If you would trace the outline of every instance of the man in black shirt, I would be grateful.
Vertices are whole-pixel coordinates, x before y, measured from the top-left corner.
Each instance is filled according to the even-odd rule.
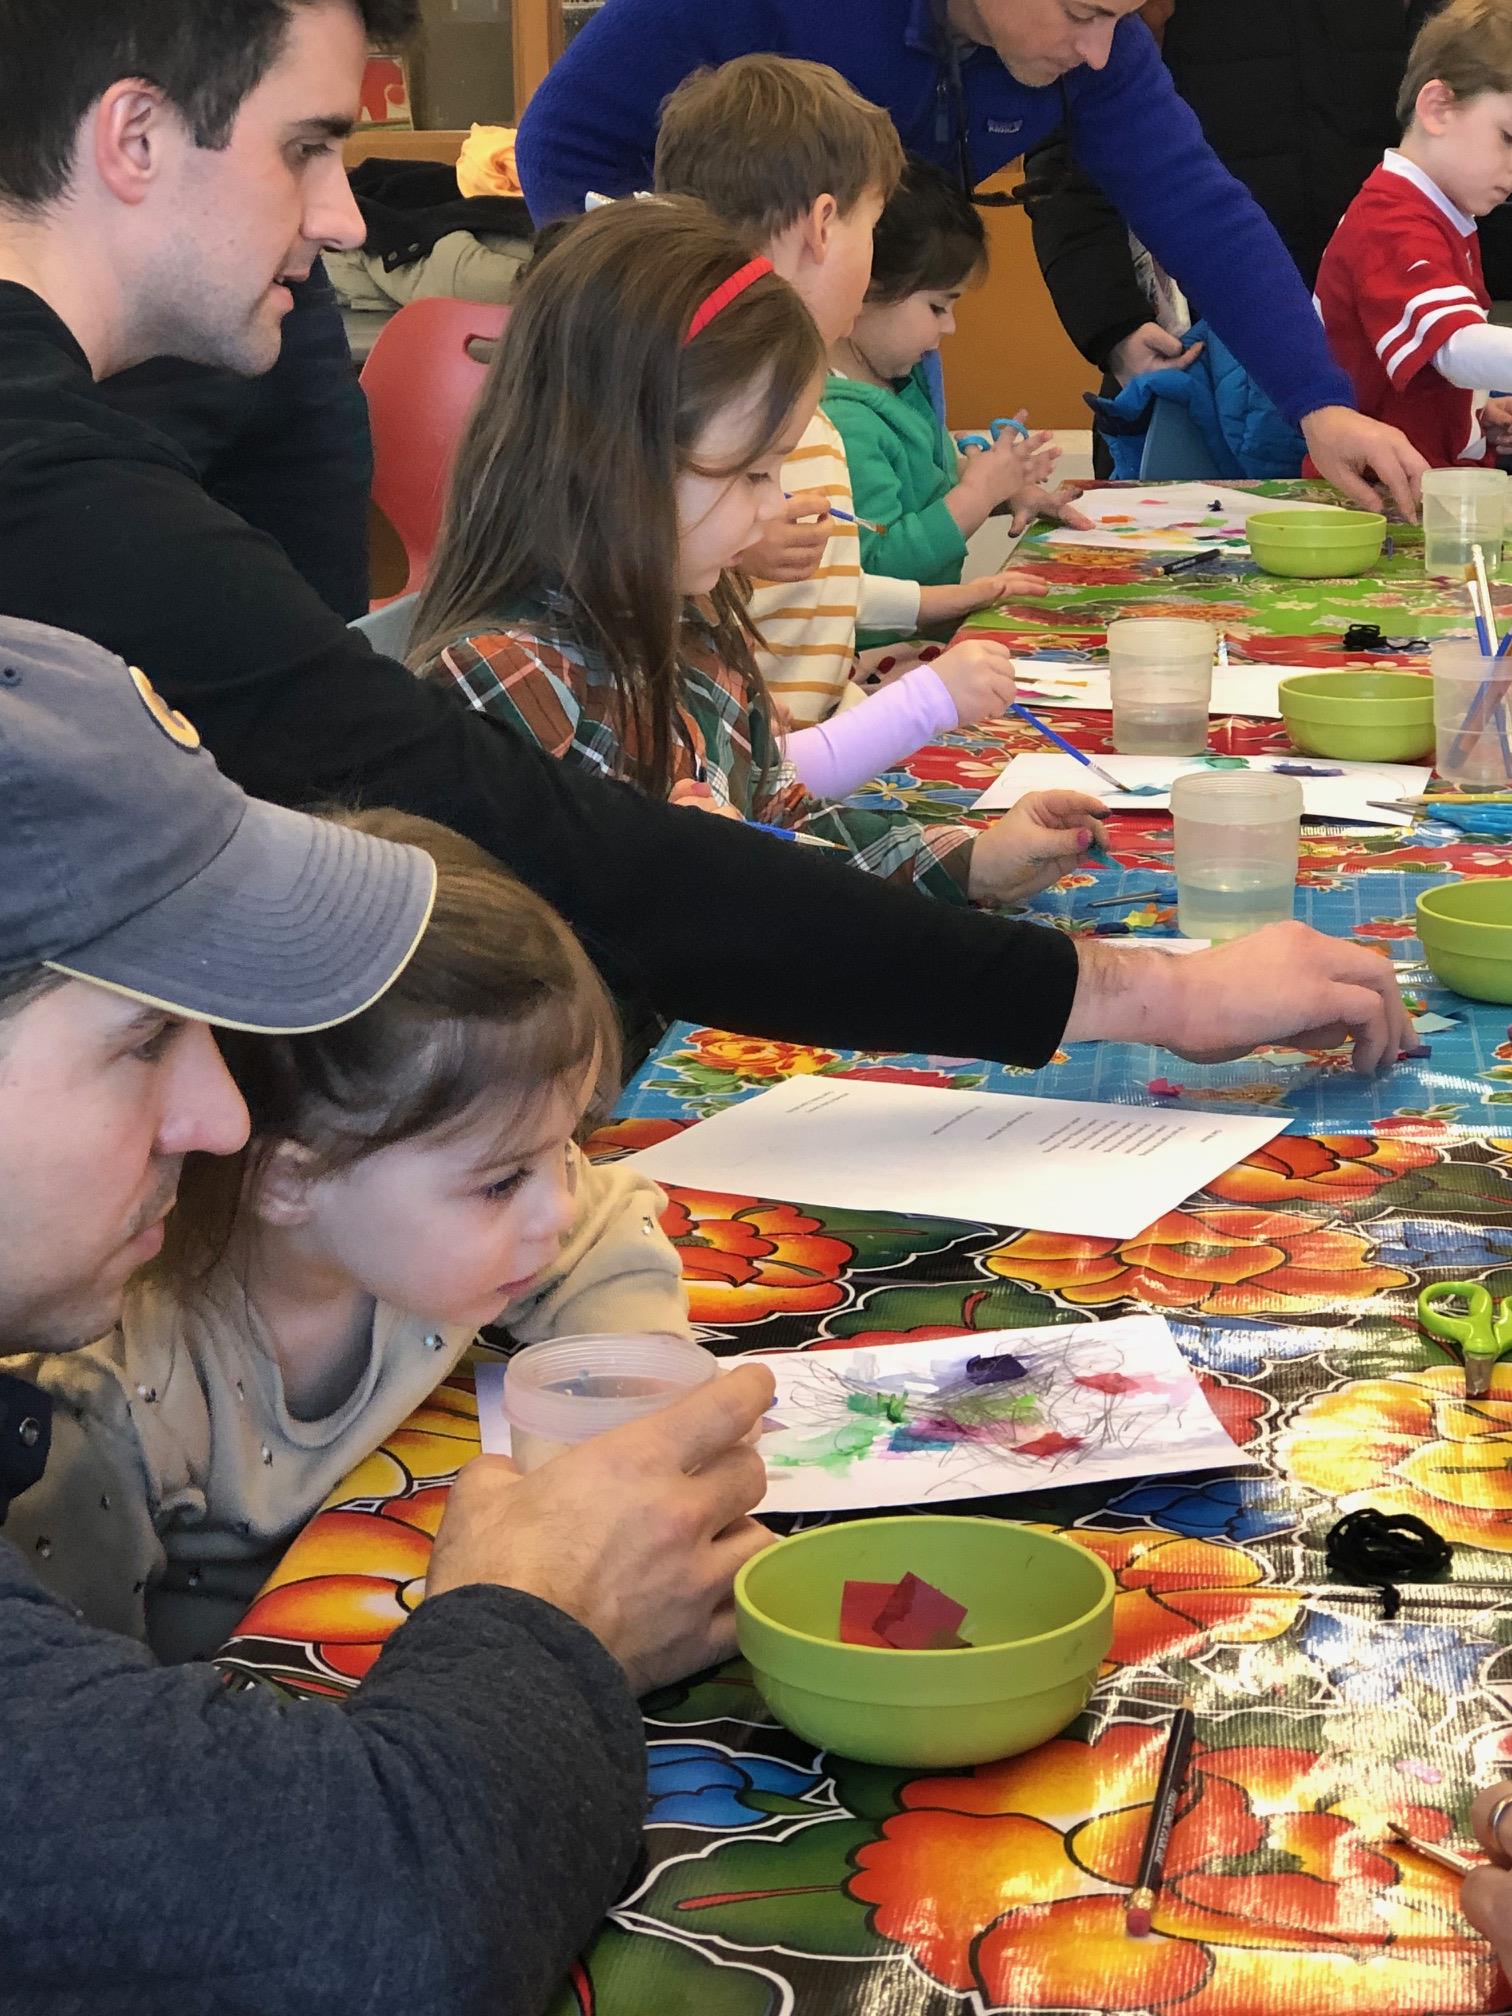
[[[1256,1042],[1336,1029],[1353,1033],[1362,1070],[1394,1058],[1406,1024],[1391,974],[1367,951],[1290,926],[1182,961],[1073,943],[1049,930],[938,904],[726,821],[660,805],[557,764],[371,650],[319,601],[271,542],[210,501],[174,444],[104,403],[94,382],[160,352],[255,372],[271,365],[290,291],[324,245],[352,245],[362,234],[338,152],[356,110],[365,35],[401,32],[415,17],[415,0],[261,0],[234,10],[192,0],[172,11],[218,39],[218,67],[185,68],[188,32],[169,36],[150,0],[0,0],[0,555],[0,609],[77,630],[144,664],[247,790],[289,804],[355,797],[431,814],[476,838],[563,911],[619,993],[673,1014],[791,1038],[1043,1062],[1062,1039],[1140,1037],[1198,1056],[1241,1053]]]

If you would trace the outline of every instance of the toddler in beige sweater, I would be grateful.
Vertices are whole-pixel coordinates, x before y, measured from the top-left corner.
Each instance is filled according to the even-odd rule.
[[[165,1659],[207,1656],[230,1631],[293,1536],[353,1466],[393,1432],[460,1360],[483,1325],[503,1325],[518,1342],[607,1330],[688,1332],[677,1254],[658,1226],[661,1192],[626,1168],[588,1163],[573,1141],[589,1107],[615,1087],[619,1051],[613,1010],[588,960],[556,915],[470,843],[420,819],[382,812],[352,816],[363,828],[426,847],[438,861],[437,906],[409,967],[386,995],[351,1023],[310,1035],[277,1038],[229,1031],[221,1039],[252,1116],[251,1144],[240,1158],[189,1158],[163,1257],[134,1284],[119,1328],[88,1350],[11,1362],[56,1396],[53,1445],[43,1479],[14,1504],[6,1528],[45,1579],[96,1623],[145,1639]]]

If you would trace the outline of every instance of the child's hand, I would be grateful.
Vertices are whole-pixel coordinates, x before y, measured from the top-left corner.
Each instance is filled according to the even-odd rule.
[[[1075,502],[1083,493],[1083,486],[1067,482],[1061,484],[1053,491],[1042,485],[1035,485],[1010,499],[1012,513],[1011,530],[1015,535],[1025,531],[1038,516],[1054,520],[1071,530],[1091,530],[1093,521],[1075,507]]]
[[[948,689],[961,727],[1003,714],[1013,703],[1016,693],[1013,656],[1003,644],[985,638],[958,643],[931,662],[930,668]]]
[[[1053,884],[1073,868],[1090,844],[1106,845],[1106,835],[1098,820],[1107,808],[1099,801],[1070,790],[1030,792],[992,827],[975,839],[968,877],[968,893],[975,902],[1018,903]]]
[[[780,518],[771,523],[763,539],[740,554],[741,570],[760,581],[793,582],[809,579],[820,563],[834,526],[828,515],[828,500],[821,491],[795,493],[786,503]],[[799,523],[805,519],[817,519],[817,523]]]
[[[1499,455],[1512,452],[1512,397],[1503,396],[1490,399],[1479,415],[1480,424],[1492,449]]]
[[[1048,430],[1023,436],[1006,429],[988,450],[966,450],[960,478],[960,487],[975,491],[990,513],[1021,491],[1048,479],[1061,453]]]
[[[963,617],[983,608],[994,607],[1013,597],[1040,597],[1049,593],[1049,584],[1028,571],[1009,568],[994,574],[955,584],[921,586],[919,623],[921,630],[929,630],[941,623]]]
[[[716,816],[741,821],[743,817],[733,805],[717,802],[709,784],[698,780],[680,779],[673,784],[668,795],[668,803],[675,806],[688,806]]]

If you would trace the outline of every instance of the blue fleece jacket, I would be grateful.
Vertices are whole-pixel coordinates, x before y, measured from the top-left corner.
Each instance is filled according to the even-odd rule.
[[[1334,364],[1302,280],[1269,221],[1208,148],[1194,114],[1177,95],[1148,29],[1132,15],[1118,24],[1106,68],[1079,67],[1048,88],[1021,85],[987,48],[966,52],[961,67],[973,167],[981,180],[1065,126],[1077,158],[1284,414],[1293,423],[1322,405],[1355,405],[1348,377]],[[520,125],[517,159],[525,194],[537,222],[579,210],[588,189],[613,196],[649,186],[660,103],[691,70],[756,50],[830,63],[866,97],[889,110],[907,147],[949,168],[957,161],[957,135],[947,71],[928,0],[607,0],[536,91]]]

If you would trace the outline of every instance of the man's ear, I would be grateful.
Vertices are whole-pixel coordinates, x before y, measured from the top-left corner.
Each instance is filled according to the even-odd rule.
[[[313,1211],[312,1189],[319,1173],[315,1157],[309,1149],[286,1139],[259,1157],[247,1183],[242,1205],[269,1226],[292,1227],[307,1223]]]
[[[108,88],[89,115],[85,146],[92,144],[93,164],[98,178],[117,200],[134,206],[142,202],[161,175],[165,145],[173,133],[182,141],[184,126],[158,87],[140,78],[119,80]]]

